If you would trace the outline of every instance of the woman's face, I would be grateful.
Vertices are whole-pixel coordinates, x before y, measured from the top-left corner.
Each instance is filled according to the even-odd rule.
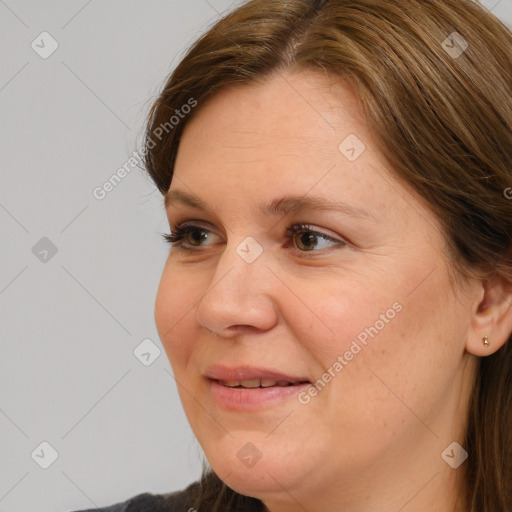
[[[439,474],[451,482],[455,472],[440,455],[454,440],[462,444],[463,421],[473,366],[464,348],[473,298],[452,289],[438,221],[413,193],[393,178],[384,159],[377,151],[355,96],[345,84],[333,85],[316,74],[303,72],[270,78],[266,83],[229,89],[213,97],[187,126],[181,141],[167,207],[170,228],[187,227],[183,238],[170,250],[157,295],[155,315],[158,331],[171,363],[188,420],[213,469],[231,488],[274,504],[297,501],[308,510],[334,503],[336,491],[356,498],[370,485],[384,502],[400,506],[414,496],[397,493],[396,483],[409,483],[415,493]]]

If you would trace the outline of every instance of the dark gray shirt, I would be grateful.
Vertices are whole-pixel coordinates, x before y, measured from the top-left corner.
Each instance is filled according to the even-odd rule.
[[[198,500],[198,495],[201,488],[204,490],[199,481],[191,484],[184,490],[166,494],[155,494],[145,493],[134,496],[126,501],[114,504],[101,508],[95,508],[74,512],[207,512],[213,506],[211,501],[217,501],[218,492],[215,488],[210,495],[214,500],[207,500],[211,505],[200,506],[200,510],[195,510],[194,505]],[[235,493],[231,496],[229,506],[220,505],[220,507],[214,506],[215,510],[223,510],[223,512],[262,512],[266,510],[263,504],[257,500]]]
[[[136,495],[125,501],[103,507],[76,511],[74,512],[175,512],[193,512],[192,502],[192,494],[199,484],[196,481],[184,490],[166,494],[158,494],[144,493]]]

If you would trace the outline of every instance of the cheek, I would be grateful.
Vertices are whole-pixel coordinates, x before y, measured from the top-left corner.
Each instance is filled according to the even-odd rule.
[[[284,318],[294,319],[288,323],[294,337],[302,343],[309,352],[316,354],[323,367],[327,367],[335,361],[338,356],[353,348],[354,353],[359,350],[352,342],[356,342],[363,348],[368,345],[370,340],[384,333],[400,315],[403,308],[398,295],[385,286],[379,287],[376,279],[372,280],[367,275],[364,282],[346,277],[321,280],[317,279],[298,281],[290,285],[297,295],[282,302]],[[300,302],[297,297],[305,299]],[[369,286],[369,281],[375,284]]]
[[[193,349],[193,337],[186,333],[186,326],[189,326],[194,314],[194,308],[201,297],[194,291],[198,288],[191,284],[189,273],[175,271],[168,263],[163,272],[158,289],[155,302],[155,321],[158,333],[173,368],[177,362],[183,361]],[[184,344],[184,337],[188,339]]]
[[[339,355],[343,361],[333,370],[336,377],[331,379],[330,389],[322,392],[329,403],[327,408],[340,413],[349,410],[355,413],[344,416],[339,427],[354,433],[365,431],[377,435],[383,435],[382,427],[391,435],[404,435],[406,428],[423,428],[417,417],[431,419],[444,401],[456,373],[462,351],[463,332],[466,327],[463,306],[454,300],[446,274],[439,268],[415,290],[413,280],[396,283],[393,289],[350,294],[337,300],[340,307],[336,318],[334,311],[330,311],[331,325],[337,325],[338,335],[332,344],[322,343],[321,350],[330,357],[324,358],[325,368],[332,368]]]
[[[441,265],[437,267],[425,265],[423,269],[396,269],[394,282],[376,274],[335,280],[316,281],[315,286],[306,281],[295,283],[294,289],[299,297],[305,297],[308,307],[291,298],[285,303],[287,308],[283,315],[295,320],[289,324],[295,339],[300,340],[309,355],[315,362],[313,376],[329,382],[326,386],[333,389],[332,397],[349,388],[353,403],[368,403],[368,396],[373,396],[384,405],[393,395],[377,376],[399,394],[414,394],[417,389],[425,389],[425,395],[437,393],[456,370],[461,351],[461,341],[465,327],[464,312],[452,294],[447,272]],[[417,402],[417,396],[412,396],[410,400]]]

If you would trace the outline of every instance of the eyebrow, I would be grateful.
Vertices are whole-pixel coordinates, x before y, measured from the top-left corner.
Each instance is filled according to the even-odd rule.
[[[266,216],[289,215],[305,210],[335,212],[359,218],[367,218],[376,222],[376,218],[364,209],[360,207],[339,201],[330,201],[317,196],[287,195],[263,204],[259,206],[259,211]],[[179,203],[205,211],[211,211],[211,208],[201,199],[194,195],[178,189],[174,189],[168,191],[164,199],[165,208]]]

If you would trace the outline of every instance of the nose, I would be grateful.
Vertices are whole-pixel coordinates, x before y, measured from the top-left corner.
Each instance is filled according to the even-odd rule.
[[[230,338],[246,332],[256,331],[267,331],[276,325],[278,316],[275,302],[271,291],[276,288],[275,278],[267,266],[265,252],[261,254],[253,261],[244,257],[243,252],[228,244],[219,259],[209,286],[196,308],[196,318],[199,324],[208,330],[224,338]]]

